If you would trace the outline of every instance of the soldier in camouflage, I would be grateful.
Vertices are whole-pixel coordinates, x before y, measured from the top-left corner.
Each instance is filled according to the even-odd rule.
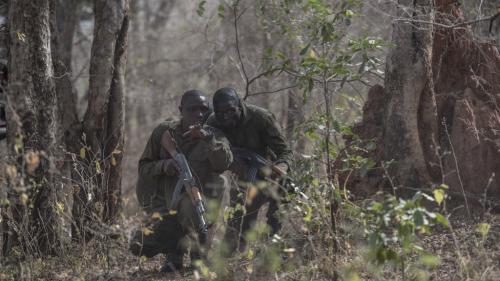
[[[213,97],[214,113],[209,117],[207,124],[222,130],[226,136],[234,150],[242,148],[256,153],[265,158],[271,158],[273,165],[284,173],[288,171],[292,158],[292,153],[283,134],[273,114],[262,108],[242,102],[233,88],[222,88],[217,90]],[[245,216],[241,211],[237,211],[229,222],[225,240],[229,245],[229,251],[234,251],[239,246],[239,250],[243,250],[245,245],[244,239],[245,235],[257,218],[258,212],[262,205],[269,202],[269,208],[267,214],[267,222],[271,229],[270,234],[274,234],[280,230],[281,226],[276,214],[279,202],[275,193],[271,192],[271,185],[267,185],[257,193],[248,194],[246,183],[241,184],[236,188],[230,190],[231,206],[235,207],[238,203],[245,206],[246,212]],[[239,178],[240,182],[246,178],[237,160],[238,156],[234,153],[235,161],[231,168]],[[247,199],[240,196],[242,192],[247,194]],[[248,198],[249,194],[252,198]]]
[[[181,121],[167,120],[156,127],[150,137],[139,162],[139,177],[136,190],[138,201],[149,216],[144,226],[134,232],[129,248],[134,255],[152,257],[161,253],[166,254],[167,260],[161,271],[168,272],[181,269],[184,253],[191,247],[191,260],[199,258],[199,247],[196,237],[196,220],[194,208],[188,196],[184,194],[178,205],[177,212],[169,212],[168,208],[176,184],[178,180],[178,170],[175,162],[162,146],[161,141],[164,131],[169,130],[177,146],[178,150],[186,156],[193,174],[198,180],[206,200],[212,200],[220,204],[223,193],[225,181],[221,174],[229,167],[232,161],[232,154],[227,140],[221,132],[204,124],[210,112],[207,97],[201,92],[194,89],[185,93],[182,97],[180,109],[181,115]]]

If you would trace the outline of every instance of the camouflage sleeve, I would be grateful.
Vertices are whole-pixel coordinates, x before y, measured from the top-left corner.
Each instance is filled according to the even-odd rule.
[[[263,124],[265,131],[265,138],[267,146],[276,154],[277,158],[275,162],[276,164],[281,163],[285,163],[290,167],[292,160],[292,152],[287,142],[285,137],[281,131],[280,127],[276,120],[272,114],[266,114],[263,119]]]
[[[141,157],[139,161],[139,175],[143,177],[147,177],[165,175],[164,170],[165,172],[167,163],[165,158],[161,156],[161,138],[167,127],[161,125],[156,127],[150,137]]]
[[[214,128],[210,128],[210,130],[213,135],[208,141],[207,139],[209,149],[208,150],[208,158],[213,169],[217,173],[221,173],[229,168],[233,160],[233,157],[228,140],[226,138],[222,132]]]
[[[215,118],[215,114],[213,112],[208,118],[206,122],[206,126],[207,125],[212,128],[217,128],[217,123]]]

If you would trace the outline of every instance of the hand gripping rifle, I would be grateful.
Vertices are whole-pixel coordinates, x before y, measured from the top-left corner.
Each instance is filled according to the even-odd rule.
[[[259,176],[259,170],[265,167],[270,167],[273,173],[280,178],[280,185],[286,192],[299,195],[306,200],[309,199],[287,174],[283,171],[274,165],[272,162],[261,156],[259,154],[247,149],[238,147],[232,147],[231,149],[233,153],[236,162],[241,162],[244,166],[246,168],[245,171],[237,171],[239,172],[243,172],[243,174],[238,174],[241,178],[241,180],[249,182],[254,183],[260,179],[264,179]]]
[[[180,153],[178,150],[170,132],[166,130],[162,137],[162,145],[165,149],[175,161],[179,169],[179,177],[173,193],[171,202],[169,208],[170,210],[174,210],[181,198],[183,187],[190,198],[195,210],[198,221],[198,231],[200,235],[200,242],[205,243],[208,231],[208,227],[203,215],[206,212],[199,187],[191,172],[188,162],[184,154]]]

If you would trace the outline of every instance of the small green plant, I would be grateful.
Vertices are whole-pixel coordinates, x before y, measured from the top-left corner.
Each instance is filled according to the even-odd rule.
[[[425,279],[425,272],[419,269],[425,267],[433,268],[439,265],[439,258],[433,255],[424,249],[421,242],[421,235],[431,234],[433,227],[438,225],[445,226],[449,226],[448,220],[440,213],[429,211],[424,205],[424,201],[435,202],[435,198],[428,195],[422,192],[417,191],[412,198],[407,199],[399,198],[393,195],[387,194],[378,194],[383,197],[378,200],[370,200],[366,206],[358,207],[354,208],[353,214],[361,222],[366,240],[368,251],[367,260],[375,266],[382,266],[388,264],[400,269],[404,281],[409,271],[412,275],[412,278]]]

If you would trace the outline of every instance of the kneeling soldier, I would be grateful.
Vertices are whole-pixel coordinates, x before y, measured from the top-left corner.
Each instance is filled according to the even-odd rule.
[[[186,182],[182,168],[172,156],[171,148],[165,147],[165,138],[171,139],[175,144],[177,151],[185,156],[192,175],[191,183],[193,180],[208,200],[213,200],[220,204],[224,188],[224,180],[221,174],[229,167],[232,161],[232,154],[227,140],[220,131],[204,124],[210,112],[207,99],[201,91],[193,90],[183,93],[180,107],[181,121],[165,121],[155,128],[146,146],[139,163],[139,179],[137,185],[137,197],[143,208],[149,216],[145,226],[134,232],[129,249],[134,255],[152,257],[161,253],[167,256],[166,262],[160,271],[167,272],[181,269],[184,254],[190,246],[192,262],[200,257],[200,243],[204,243],[206,233],[200,233],[200,215],[187,192],[189,187]],[[172,204],[175,189],[180,180],[184,188],[178,199]]]

